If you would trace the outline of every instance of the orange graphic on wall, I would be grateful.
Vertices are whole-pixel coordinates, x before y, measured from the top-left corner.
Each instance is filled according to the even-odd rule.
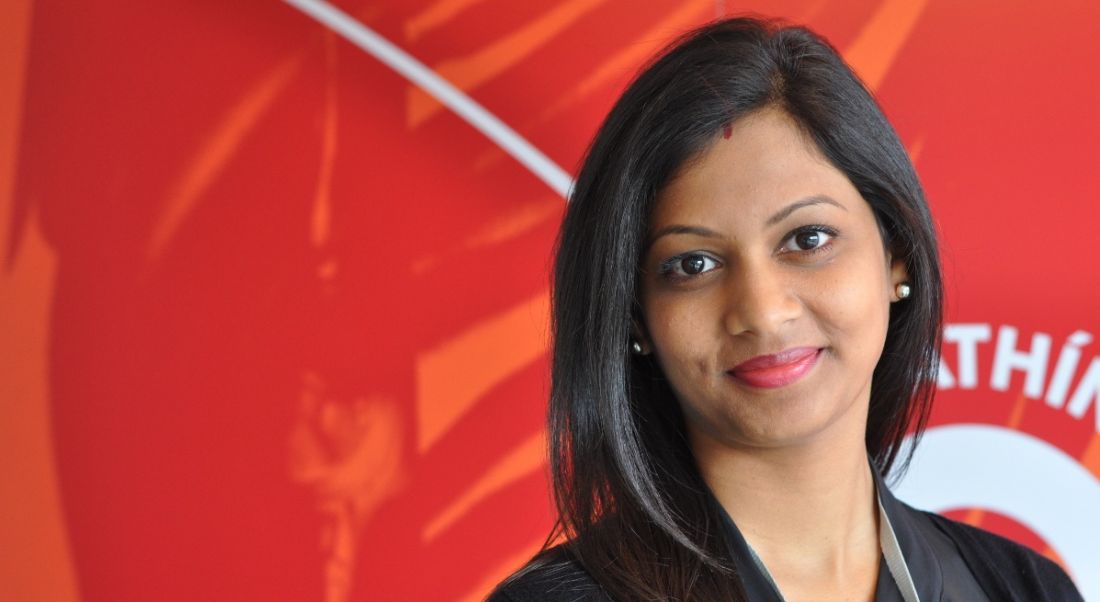
[[[0,482],[0,540],[14,542],[0,558],[0,598],[73,600],[477,600],[539,549],[553,524],[545,461],[550,256],[565,200],[432,95],[286,3],[165,2],[134,4],[10,1],[0,13],[0,157],[0,327],[0,452],[11,458]],[[980,7],[936,0],[791,0],[733,6],[711,2],[420,0],[412,2],[336,2],[340,8],[447,79],[568,172],[577,165],[594,130],[637,67],[675,35],[732,8],[761,11],[804,22],[828,36],[877,94],[918,164],[944,237],[951,321],[1020,324],[1058,334],[1099,328],[1092,310],[1100,282],[1081,277],[1081,258],[1092,258],[1094,118],[1100,87],[1075,74],[1095,72],[1096,9],[1088,6],[1040,7],[1036,2]],[[959,387],[942,393],[933,424],[970,422],[1002,425],[1050,442],[1100,477],[1100,442],[1091,407],[1082,419],[1020,394],[1024,376],[1014,373],[1008,392]],[[1060,556],[1026,525],[979,507],[957,514]],[[1074,384],[1097,351],[1087,346]]]

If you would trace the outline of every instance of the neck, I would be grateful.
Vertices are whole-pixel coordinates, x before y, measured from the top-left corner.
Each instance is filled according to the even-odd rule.
[[[693,437],[693,447],[704,479],[751,546],[777,578],[776,571],[829,581],[842,581],[855,571],[867,569],[867,562],[877,563],[879,548],[877,528],[878,511],[872,474],[862,436],[841,435],[784,448],[748,449]]]

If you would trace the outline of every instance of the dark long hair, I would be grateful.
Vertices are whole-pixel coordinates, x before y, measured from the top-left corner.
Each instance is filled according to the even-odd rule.
[[[884,350],[873,375],[865,444],[876,468],[886,475],[898,459],[902,440],[910,429],[921,432],[930,408],[939,353],[942,289],[935,231],[917,175],[901,142],[867,89],[827,42],[807,29],[754,18],[734,18],[709,24],[678,39],[642,71],[611,110],[587,153],[561,229],[553,278],[553,344],[550,419],[553,484],[561,532],[569,538],[568,551],[611,596],[631,600],[745,599],[723,540],[719,517],[689,449],[679,405],[654,360],[629,353],[632,322],[640,322],[638,298],[639,266],[656,196],[679,167],[711,145],[724,125],[764,106],[787,111],[837,170],[843,171],[872,209],[888,250],[906,264],[914,294],[891,308]]]

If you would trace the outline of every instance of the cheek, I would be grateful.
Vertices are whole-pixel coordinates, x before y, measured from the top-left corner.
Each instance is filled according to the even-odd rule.
[[[838,322],[843,322],[843,327],[850,332],[858,339],[859,347],[878,355],[886,338],[886,334],[890,313],[890,298],[887,288],[889,282],[887,273],[883,266],[876,263],[870,263],[861,271],[862,277],[854,278],[836,289],[835,293],[840,301],[837,308]]]
[[[865,260],[856,265],[830,271],[826,278],[815,287],[815,314],[824,321],[824,326],[835,336],[841,337],[849,341],[849,347],[859,350],[881,350],[887,325],[890,299],[887,289],[888,275],[884,264],[870,260]]]
[[[650,341],[659,361],[666,373],[684,372],[689,370],[706,356],[708,333],[714,329],[710,326],[710,317],[705,304],[696,303],[681,296],[661,295],[644,305]]]

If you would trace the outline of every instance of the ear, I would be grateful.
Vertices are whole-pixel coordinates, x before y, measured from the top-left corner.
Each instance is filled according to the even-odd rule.
[[[891,257],[887,259],[890,263],[890,296],[891,302],[898,302],[900,299],[897,293],[898,285],[904,283],[912,285],[905,261],[899,258],[893,258]]]
[[[642,349],[640,355],[649,355],[652,351],[652,347],[646,330],[641,322],[636,318],[632,320],[631,336],[633,341],[639,343]]]

